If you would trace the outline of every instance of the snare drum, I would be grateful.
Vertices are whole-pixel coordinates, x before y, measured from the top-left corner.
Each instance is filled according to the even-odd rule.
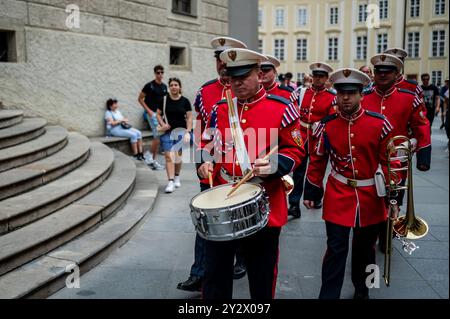
[[[238,190],[227,199],[227,195],[233,187],[231,184],[227,184],[211,188],[195,196],[190,203],[192,221],[199,235],[205,239],[215,241],[227,241],[245,237],[255,233],[267,224],[270,210],[268,198],[263,187],[257,184],[246,183],[240,186]]]

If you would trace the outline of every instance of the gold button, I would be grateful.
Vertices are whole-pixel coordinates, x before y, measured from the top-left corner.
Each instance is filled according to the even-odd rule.
[[[357,160],[354,156],[353,161],[353,162],[357,162],[355,161]]]
[[[244,109],[244,111],[247,111],[248,110],[248,106],[245,106]]]
[[[242,122],[244,124],[248,121],[246,119],[242,119],[241,123]]]
[[[355,170],[355,174],[358,174],[360,172],[357,170]]]
[[[315,102],[315,99],[313,99],[312,102]]]
[[[385,110],[387,108],[384,106],[382,106],[382,110]]]
[[[354,133],[351,133],[350,136],[352,138],[354,138]]]
[[[351,150],[355,150],[355,146],[350,147],[353,149]]]
[[[351,125],[355,124],[351,121],[348,123]]]
[[[236,160],[236,165],[239,166],[239,162],[237,161]]]

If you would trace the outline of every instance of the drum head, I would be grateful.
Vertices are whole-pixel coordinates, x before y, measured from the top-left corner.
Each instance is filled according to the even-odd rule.
[[[231,195],[231,196],[227,198],[227,194],[232,190],[233,186],[229,184],[214,187],[206,191],[199,194],[192,199],[191,205],[196,208],[201,209],[219,209],[230,206],[237,205],[241,203],[245,202],[253,198],[263,191],[262,187],[256,184],[247,183],[240,186],[238,190]]]

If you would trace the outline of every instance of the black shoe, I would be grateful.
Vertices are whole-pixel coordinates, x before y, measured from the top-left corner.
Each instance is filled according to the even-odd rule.
[[[368,292],[356,291],[356,289],[353,297],[354,300],[366,300],[370,299],[369,296]]]
[[[245,276],[246,274],[246,268],[244,264],[235,264],[233,270],[233,279],[239,279]]]
[[[201,291],[202,285],[202,278],[196,276],[192,276],[192,275],[184,282],[182,282],[177,285],[177,289],[188,291],[193,291],[191,292],[197,291]]]
[[[299,206],[297,205],[290,205],[290,206],[288,210],[288,216],[293,216],[294,219],[302,217],[301,216],[301,211]]]
[[[322,206],[322,202],[320,201],[315,201],[314,204],[314,208],[316,209],[320,209]]]

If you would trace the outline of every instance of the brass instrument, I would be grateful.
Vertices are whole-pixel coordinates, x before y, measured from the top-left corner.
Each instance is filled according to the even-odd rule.
[[[394,233],[398,239],[402,240],[403,249],[410,254],[419,247],[410,241],[424,237],[428,232],[429,227],[425,220],[415,216],[413,196],[412,155],[413,157],[413,145],[411,141],[408,137],[399,135],[392,138],[388,143],[387,148],[388,170],[388,194],[392,195],[402,190],[407,191],[407,204],[406,215],[399,217],[398,215],[399,211],[396,200],[391,200],[389,204],[387,226],[385,259],[384,266],[384,275],[385,283],[388,287],[390,283],[390,269],[392,249],[392,241]],[[399,180],[398,172],[407,171],[407,180],[404,187],[394,182]],[[398,160],[406,164],[399,168],[392,168],[391,163]]]

